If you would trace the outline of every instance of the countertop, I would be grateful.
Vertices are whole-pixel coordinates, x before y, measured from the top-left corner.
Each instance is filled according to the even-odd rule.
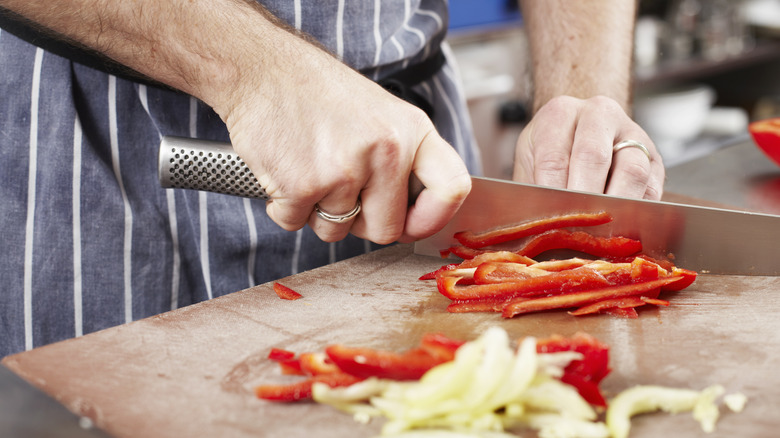
[[[416,277],[443,264],[440,259],[414,255],[409,245],[400,245],[279,280],[303,294],[303,300],[279,301],[269,283],[146,319],[4,358],[2,364],[82,418],[87,418],[113,437],[171,437],[194,436],[245,437],[340,437],[370,437],[376,435],[382,422],[362,425],[328,407],[314,404],[282,405],[258,401],[251,392],[255,384],[281,381],[275,365],[264,359],[271,346],[300,352],[320,350],[332,342],[402,351],[415,345],[424,332],[440,331],[454,338],[473,339],[493,324],[505,328],[511,337],[565,335],[585,330],[610,345],[613,373],[602,383],[608,397],[634,384],[659,384],[700,389],[719,382],[730,392],[744,392],[750,399],[744,412],[736,414],[723,411],[715,433],[706,437],[765,436],[780,428],[776,412],[780,402],[780,375],[774,370],[780,359],[780,300],[773,294],[780,289],[780,277],[701,276],[688,290],[674,295],[671,307],[642,310],[639,319],[628,320],[606,316],[575,318],[563,312],[546,312],[505,320],[494,314],[448,314],[445,309],[448,300],[435,291],[435,286]],[[667,191],[757,211],[777,213],[780,206],[780,171],[748,142],[722,149],[708,157],[669,169]],[[658,414],[635,418],[632,437],[705,436],[691,416]],[[23,421],[24,414],[0,411],[0,436]],[[53,421],[47,433],[11,436],[77,436],[59,434]],[[0,399],[7,401],[14,396],[0,384]]]

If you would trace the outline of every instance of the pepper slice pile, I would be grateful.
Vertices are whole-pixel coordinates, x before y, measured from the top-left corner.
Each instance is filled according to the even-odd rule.
[[[323,383],[333,388],[349,386],[370,378],[398,381],[416,381],[435,366],[454,360],[457,350],[466,342],[453,339],[439,333],[428,333],[423,336],[418,347],[399,353],[362,347],[350,347],[340,344],[333,344],[326,347],[324,352],[296,354],[288,350],[272,348],[267,358],[280,364],[281,373],[304,376],[305,380],[279,385],[261,385],[254,388],[257,398],[277,402],[291,402],[311,400],[314,383]],[[569,338],[556,335],[549,338],[538,340],[536,346],[537,353],[577,352],[582,358],[573,360],[566,366],[560,380],[574,387],[584,400],[596,406],[607,407],[599,386],[600,381],[609,374],[609,348],[590,335],[580,332]]]
[[[268,358],[280,364],[281,373],[305,376],[305,380],[290,384],[274,385],[260,385],[255,388],[255,394],[259,398],[271,401],[286,402],[310,400],[314,383],[324,383],[331,387],[349,386],[371,377],[401,381],[418,379],[426,372],[435,366],[453,359],[456,351],[464,342],[451,339],[441,334],[433,333],[424,335],[418,347],[402,353],[366,348],[358,348],[335,344],[327,346],[324,352],[312,353],[304,353],[296,357],[295,353],[286,350],[275,348],[269,352]]]
[[[641,254],[641,241],[620,236],[597,236],[581,230],[570,231],[564,228],[600,225],[612,220],[606,212],[573,214],[535,220],[489,231],[485,233],[459,232],[454,236],[462,244],[442,251],[442,255],[454,254],[466,259],[459,264],[448,264],[433,272],[423,275],[419,279],[435,279],[438,291],[452,301],[447,310],[453,313],[478,312],[500,312],[505,319],[528,313],[556,309],[576,309],[569,313],[576,316],[598,313],[606,313],[628,318],[638,318],[636,308],[645,305],[669,306],[669,301],[658,298],[661,291],[679,291],[689,286],[696,278],[696,272],[675,267],[670,261],[659,261]],[[538,262],[531,258],[553,249],[566,249],[585,253],[595,259],[578,258]],[[484,246],[510,241],[518,236],[528,239],[518,251],[492,251]]]

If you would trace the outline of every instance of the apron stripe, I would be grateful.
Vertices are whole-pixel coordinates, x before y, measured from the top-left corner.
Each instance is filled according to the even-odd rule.
[[[24,280],[24,309],[25,331],[25,347],[28,351],[34,347],[33,336],[32,295],[33,254],[35,219],[35,211],[37,180],[38,125],[38,118],[41,74],[44,51],[38,47],[35,54],[33,77],[31,93],[30,122],[30,145],[27,202],[27,213],[25,235]]]
[[[132,256],[133,216],[128,196],[125,188],[120,165],[118,130],[117,97],[117,78],[112,75],[108,75],[108,115],[110,143],[113,170],[122,198],[124,209],[124,248],[123,252],[124,298],[124,312],[125,322],[131,322],[133,318],[132,264]]]
[[[82,155],[82,141],[83,133],[81,124],[77,115],[74,122],[73,157],[72,207],[73,225],[73,277],[74,331],[74,336],[78,337],[83,335],[83,304],[82,259],[81,236],[81,177]]]

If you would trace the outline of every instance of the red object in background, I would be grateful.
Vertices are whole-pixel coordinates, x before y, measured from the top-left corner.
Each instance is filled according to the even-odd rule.
[[[780,117],[775,117],[750,123],[748,129],[754,141],[765,154],[777,164],[780,165]]]

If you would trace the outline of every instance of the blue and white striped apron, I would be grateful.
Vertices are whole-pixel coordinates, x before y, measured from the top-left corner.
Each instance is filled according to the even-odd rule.
[[[27,43],[0,28],[0,276],[0,357],[160,313],[367,252],[378,247],[352,236],[337,243],[322,243],[309,228],[287,233],[267,218],[264,202],[211,193],[159,188],[156,171],[157,149],[163,134],[228,141],[227,129],[211,109],[190,96],[121,79],[58,56]],[[275,15],[315,37],[344,61],[377,80],[427,58],[440,46],[447,27],[447,0],[275,0],[263,2]],[[480,164],[456,71],[450,62],[433,77],[414,88],[434,105],[434,122],[443,136],[457,149],[473,173],[479,173]]]

